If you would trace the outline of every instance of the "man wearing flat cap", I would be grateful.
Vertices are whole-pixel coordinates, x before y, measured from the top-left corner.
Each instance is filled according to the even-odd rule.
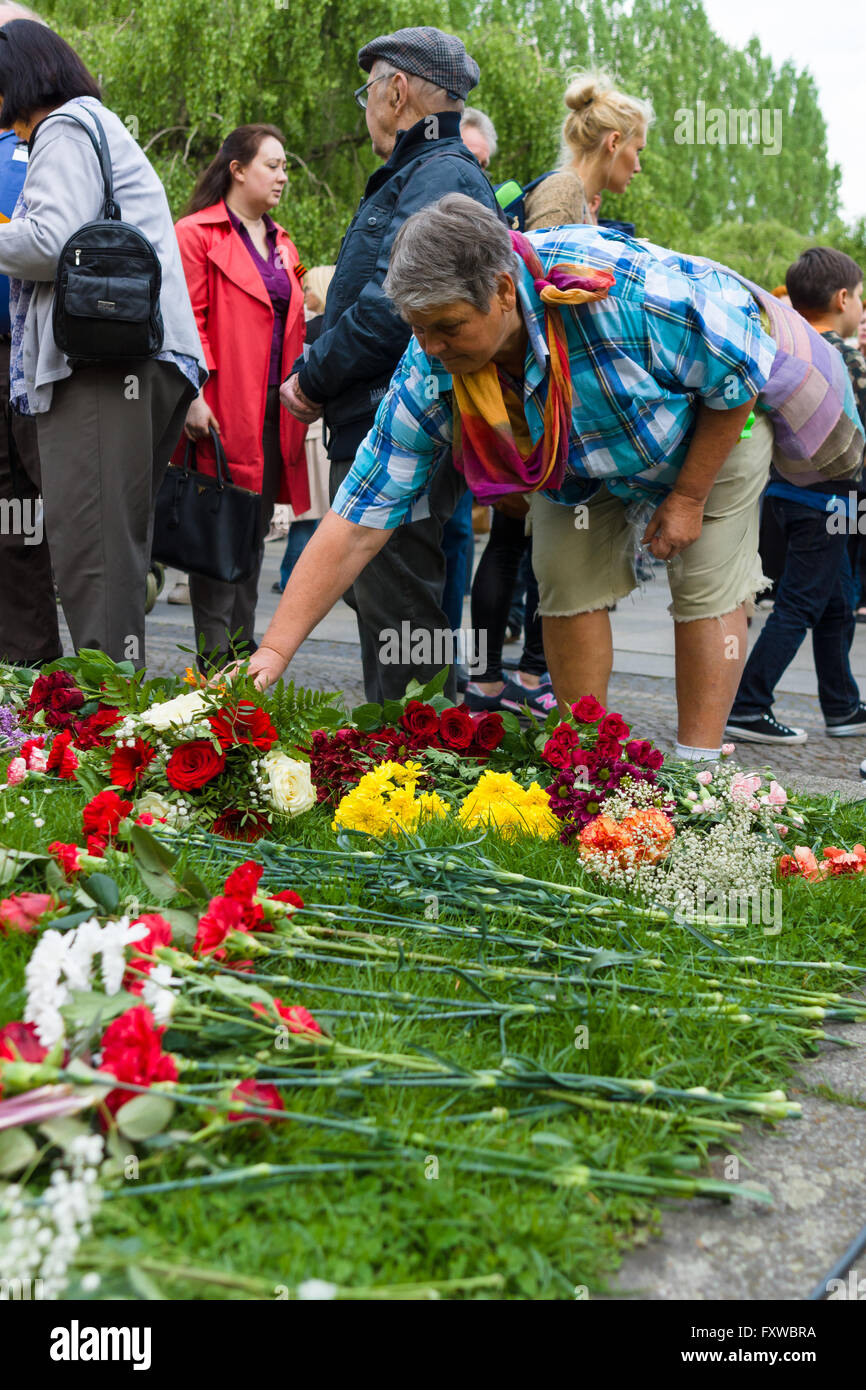
[[[465,99],[480,77],[479,68],[458,38],[428,26],[403,29],[375,39],[360,50],[357,61],[370,78],[354,95],[364,111],[374,152],[386,162],[369,178],[363,199],[343,241],[328,295],[321,333],[282,388],[282,401],[299,420],[310,422],[322,416],[327,427],[332,499],[348,472],[411,334],[382,290],[395,235],[409,216],[448,193],[464,193],[496,212],[495,194],[477,162],[460,140],[460,123]],[[445,575],[441,530],[466,488],[461,476],[444,457],[430,493],[417,508],[410,523],[398,528],[344,596],[357,613],[366,695],[371,702],[400,698],[411,678],[426,683],[444,663],[412,661],[412,654],[442,653],[442,643],[423,639],[423,634],[450,630],[441,604]],[[394,643],[385,633],[411,633],[411,647],[404,640],[398,662],[393,661]],[[455,696],[453,669],[444,693]]]

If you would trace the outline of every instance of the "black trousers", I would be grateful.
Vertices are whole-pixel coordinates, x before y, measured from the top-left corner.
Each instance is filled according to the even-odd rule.
[[[49,549],[41,519],[37,522],[42,488],[36,424],[34,418],[12,414],[9,401],[9,340],[0,340],[0,525],[0,659],[30,664],[52,661],[62,655]]]
[[[514,518],[494,509],[490,536],[477,568],[472,588],[472,625],[478,642],[480,633],[486,634],[486,669],[473,677],[477,681],[494,683],[503,679],[502,651],[516,580],[523,556],[528,550],[531,567],[531,538],[525,535],[525,518]],[[518,669],[528,674],[543,675],[546,669],[541,620],[537,613],[538,591],[530,568],[532,580],[527,586],[524,622],[524,647]]]
[[[451,664],[453,649],[450,625],[442,607],[446,570],[442,544],[442,529],[465,491],[465,480],[448,458],[440,465],[430,488],[430,517],[398,526],[382,549],[369,563],[343,597],[357,615],[366,698],[372,702],[401,698],[412,678],[425,684],[447,664],[450,668],[444,692],[451,700],[456,698],[456,678]],[[330,494],[332,500],[353,464],[351,460],[331,463]]]

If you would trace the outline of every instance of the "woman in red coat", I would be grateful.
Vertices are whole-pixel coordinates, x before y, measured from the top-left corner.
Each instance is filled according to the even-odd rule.
[[[304,447],[305,427],[279,406],[279,386],[302,351],[304,336],[303,298],[298,253],[292,241],[267,213],[277,205],[287,180],[282,133],[270,124],[240,126],[227,137],[214,160],[198,179],[187,213],[175,227],[209,377],[201,393],[190,406],[185,423],[185,435],[196,442],[199,469],[214,476],[216,467],[209,427],[218,431],[234,483],[262,494],[257,561],[251,578],[230,585],[191,574],[189,586],[198,648],[218,666],[255,648],[254,621],[264,540],[276,502],[289,502],[297,515],[310,506]],[[174,462],[183,462],[184,441],[175,452]]]

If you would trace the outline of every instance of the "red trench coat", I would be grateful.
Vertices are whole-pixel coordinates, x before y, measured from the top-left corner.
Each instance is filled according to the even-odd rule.
[[[231,224],[223,201],[181,219],[175,228],[206,366],[211,374],[202,391],[220,426],[221,437],[234,484],[261,492],[263,468],[262,437],[266,405],[267,383],[274,315],[269,296],[246,246]],[[310,502],[304,443],[306,427],[280,407],[280,440],[284,469],[278,502],[289,502],[297,515],[308,509]],[[283,249],[292,292],[287,315],[282,354],[283,381],[302,350],[305,332],[302,289],[294,270],[299,260],[297,249],[283,229],[277,227],[277,245]],[[198,465],[206,474],[215,475],[214,452],[209,440],[197,444]],[[185,435],[175,450],[172,463],[182,464],[186,441]]]

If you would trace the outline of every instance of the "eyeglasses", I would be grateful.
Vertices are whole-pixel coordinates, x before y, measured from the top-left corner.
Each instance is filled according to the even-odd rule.
[[[357,103],[362,110],[366,109],[368,102],[367,92],[369,88],[377,82],[394,75],[393,73],[387,73],[369,81],[357,89],[353,94]]]

